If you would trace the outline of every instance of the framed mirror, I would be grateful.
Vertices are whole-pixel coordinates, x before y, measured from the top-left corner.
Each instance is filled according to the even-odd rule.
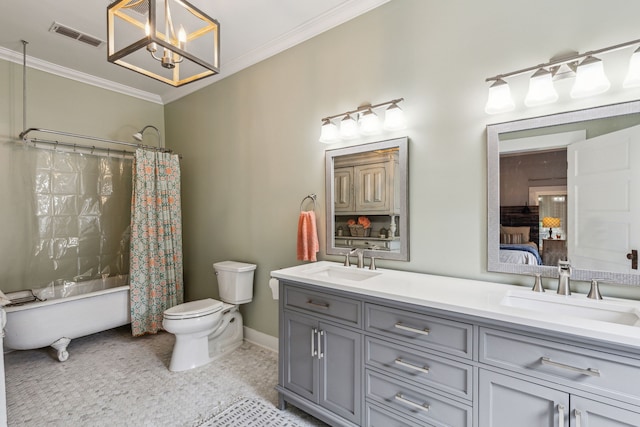
[[[373,256],[380,259],[409,261],[408,174],[408,138],[404,137],[395,139],[326,151],[326,207],[327,253],[332,255],[345,254],[352,249],[359,248],[365,250],[365,257]]]
[[[640,272],[637,265],[637,254],[640,249],[640,101],[629,102],[487,126],[488,192],[488,271],[522,274],[540,273],[544,277],[556,277],[558,261],[567,259],[572,267],[572,279],[585,281],[597,278],[617,284],[640,285]]]

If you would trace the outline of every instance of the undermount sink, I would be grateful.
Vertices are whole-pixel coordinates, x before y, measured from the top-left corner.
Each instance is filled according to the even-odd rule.
[[[552,292],[538,293],[531,291],[509,291],[499,303],[504,306],[513,307],[553,315],[557,314],[585,319],[630,326],[640,326],[640,301],[622,300],[609,301],[605,300],[595,300],[587,299],[585,295],[562,296]]]
[[[306,272],[307,276],[326,279],[333,279],[355,281],[362,281],[379,275],[381,273],[375,270],[361,269],[353,267],[328,266],[311,270]]]

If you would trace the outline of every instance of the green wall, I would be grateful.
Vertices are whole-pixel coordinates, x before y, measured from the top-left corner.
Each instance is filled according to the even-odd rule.
[[[267,284],[270,270],[296,265],[296,231],[300,200],[309,193],[319,194],[320,257],[324,259],[324,150],[407,134],[410,139],[410,263],[379,261],[381,267],[526,285],[528,278],[486,272],[486,155],[485,128],[487,124],[635,99],[640,91],[621,91],[622,67],[607,70],[614,85],[608,94],[584,100],[570,100],[565,86],[559,104],[527,110],[522,106],[527,76],[513,79],[518,106],[514,112],[497,117],[484,114],[488,77],[548,61],[552,56],[571,50],[583,52],[639,38],[637,21],[640,5],[624,0],[607,1],[583,0],[554,1],[494,0],[486,2],[419,0],[394,0],[381,7],[166,106],[167,145],[182,153],[185,272],[187,299],[218,295],[211,263],[228,259],[257,263],[254,301],[242,307],[246,326],[276,337],[277,333],[277,302],[272,299]],[[350,110],[365,102],[378,103],[402,96],[410,127],[403,132],[328,146],[317,142],[322,117]],[[632,289],[631,296],[640,297],[640,292]]]

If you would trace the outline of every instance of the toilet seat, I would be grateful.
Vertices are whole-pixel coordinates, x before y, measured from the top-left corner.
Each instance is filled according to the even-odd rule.
[[[174,319],[178,320],[183,319],[189,319],[201,317],[215,313],[221,310],[223,306],[223,302],[210,298],[184,303],[170,308],[164,311],[164,319]]]

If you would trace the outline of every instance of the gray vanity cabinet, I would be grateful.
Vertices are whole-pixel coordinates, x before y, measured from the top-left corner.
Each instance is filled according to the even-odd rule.
[[[522,326],[365,295],[299,283],[280,281],[280,370],[279,379],[280,407],[290,402],[333,426],[464,427],[640,427],[640,355],[623,347],[614,347],[595,340]]]
[[[558,426],[579,427],[640,427],[640,414],[609,404],[605,404],[597,400],[585,398],[555,389],[553,386],[544,386],[487,370],[480,370],[480,385],[479,402],[480,426],[501,427],[554,427]]]
[[[591,348],[490,328],[480,328],[480,361],[490,368],[480,370],[480,383],[479,412],[481,426],[500,427],[512,426],[515,419],[521,427],[559,426],[580,427],[621,427],[640,426],[640,414],[636,405],[633,411],[624,409],[627,405],[621,401],[639,402],[640,396],[640,360]],[[605,404],[611,397],[620,400]],[[498,367],[502,373],[493,372]]]
[[[572,395],[570,400],[571,402],[571,409],[570,416],[571,422],[570,426],[577,427],[636,427],[640,426],[640,415],[634,412],[594,400]]]
[[[287,337],[281,345],[284,367],[280,372],[280,393],[293,398],[293,402],[308,410],[313,414],[335,425],[360,425],[362,408],[362,371],[360,367],[362,358],[362,337],[361,332],[345,325],[360,325],[361,308],[359,302],[327,294],[286,286],[284,290],[284,307],[281,336]],[[323,418],[322,413],[330,418]],[[304,398],[302,402],[297,398]]]
[[[560,391],[487,370],[481,370],[479,381],[479,403],[480,425],[490,427],[547,427],[568,426],[567,422],[569,413],[569,394]]]

